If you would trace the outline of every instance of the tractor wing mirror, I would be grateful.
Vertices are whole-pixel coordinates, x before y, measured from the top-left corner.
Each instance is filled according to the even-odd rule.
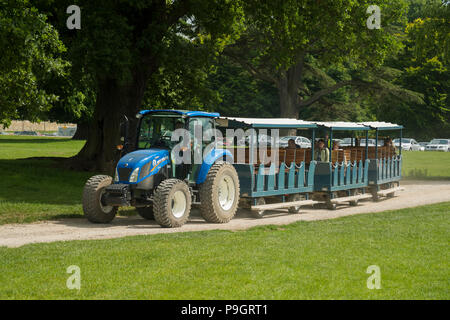
[[[120,139],[122,143],[122,149],[120,150],[124,150],[126,152],[128,141],[128,136],[129,122],[128,118],[124,115],[123,116],[123,120],[120,124]]]
[[[129,124],[128,118],[124,115],[124,119],[120,124],[120,132],[121,140],[123,141],[127,140],[125,138],[127,137]]]

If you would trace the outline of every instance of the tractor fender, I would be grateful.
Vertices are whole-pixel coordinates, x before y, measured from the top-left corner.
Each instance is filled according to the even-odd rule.
[[[234,159],[233,160],[233,156],[229,150],[223,149],[213,149],[207,155],[204,159],[204,160],[199,171],[199,173],[196,179],[196,184],[200,184],[204,182],[209,171],[216,161],[224,159],[225,162],[229,162],[232,163]]]

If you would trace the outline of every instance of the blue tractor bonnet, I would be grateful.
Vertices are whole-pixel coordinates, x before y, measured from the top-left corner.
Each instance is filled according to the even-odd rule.
[[[118,183],[132,184],[136,184],[153,175],[159,172],[160,169],[169,163],[169,151],[162,149],[147,149],[143,150],[138,150],[127,154],[121,158],[117,165],[117,172],[119,179]],[[138,168],[137,176],[137,180],[133,182],[129,182],[131,174]]]

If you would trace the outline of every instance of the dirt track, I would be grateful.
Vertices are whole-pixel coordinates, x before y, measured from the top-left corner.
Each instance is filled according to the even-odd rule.
[[[175,229],[164,229],[152,221],[147,221],[137,216],[116,218],[111,224],[92,224],[83,219],[69,219],[29,224],[20,224],[0,226],[0,246],[17,247],[27,244],[34,243],[75,240],[100,239],[114,238],[135,235],[197,231],[218,229],[223,230],[241,230],[260,225],[272,224],[277,225],[288,224],[300,220],[309,221],[335,218],[357,214],[377,212],[412,207],[441,202],[450,201],[450,181],[408,181],[401,184],[406,188],[404,192],[399,192],[397,197],[376,202],[366,201],[355,207],[341,206],[334,211],[304,207],[301,214],[290,214],[284,209],[267,212],[263,219],[254,219],[246,210],[239,210],[235,218],[229,224],[214,224],[206,223],[199,215],[198,211],[194,210],[191,214],[191,219],[184,227]]]

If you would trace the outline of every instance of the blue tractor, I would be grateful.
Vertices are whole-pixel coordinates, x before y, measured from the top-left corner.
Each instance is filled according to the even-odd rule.
[[[203,137],[206,131],[216,129],[216,119],[220,114],[197,111],[165,110],[145,110],[138,113],[138,128],[133,151],[125,154],[118,162],[114,178],[106,175],[96,175],[88,180],[83,190],[83,209],[87,220],[96,223],[107,223],[113,220],[120,206],[135,206],[139,215],[146,219],[153,219],[163,227],[171,228],[183,226],[188,220],[192,204],[201,204],[200,210],[203,217],[207,222],[225,223],[231,220],[236,213],[240,195],[239,178],[233,164],[233,159],[230,151],[217,147],[213,138],[208,142],[194,137]],[[180,148],[180,140],[171,136],[177,129],[186,129],[182,132],[189,132],[188,141],[184,141],[185,148]],[[190,161],[180,161],[180,159],[190,159]]]

